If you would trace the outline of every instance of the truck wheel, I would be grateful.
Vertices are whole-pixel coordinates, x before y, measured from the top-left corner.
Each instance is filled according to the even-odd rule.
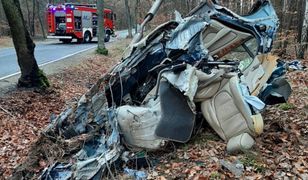
[[[110,40],[110,35],[108,33],[104,39],[105,42],[109,42]]]
[[[91,42],[92,39],[91,36],[90,32],[86,31],[88,32],[85,32],[83,40],[84,43],[88,43]]]
[[[65,44],[68,44],[72,42],[72,39],[61,39],[59,40]]]

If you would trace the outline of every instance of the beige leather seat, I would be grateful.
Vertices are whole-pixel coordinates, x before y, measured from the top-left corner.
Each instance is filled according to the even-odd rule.
[[[239,85],[239,80],[236,75],[232,77],[223,79],[208,86],[198,91],[196,96],[199,101],[203,99],[201,106],[203,115],[210,125],[222,139],[227,140],[235,136],[245,133],[247,133],[253,136],[255,135],[254,125],[251,111],[248,105],[244,100]],[[201,97],[203,93],[204,97]]]

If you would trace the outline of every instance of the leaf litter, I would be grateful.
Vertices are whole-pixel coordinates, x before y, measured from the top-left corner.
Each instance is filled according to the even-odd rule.
[[[163,152],[147,152],[148,156],[153,162],[147,170],[149,179],[224,179],[235,178],[234,174],[220,164],[221,160],[243,166],[243,176],[248,179],[279,178],[285,177],[307,179],[308,175],[308,90],[308,71],[292,72],[287,75],[291,82],[293,93],[285,109],[275,105],[269,108],[263,113],[265,124],[264,134],[257,138],[256,146],[252,151],[236,156],[225,152],[226,145],[205,123],[197,135],[187,144],[171,144]],[[69,68],[62,72],[48,77],[54,86],[43,93],[34,89],[30,90],[20,89],[11,92],[0,98],[0,177],[8,178],[20,163],[25,162],[32,165],[33,172],[38,175],[44,168],[53,163],[54,157],[63,157],[64,153],[70,153],[62,150],[72,151],[80,145],[87,137],[79,137],[76,141],[63,143],[53,147],[54,143],[40,137],[40,133],[50,122],[50,115],[54,116],[63,111],[66,106],[75,102],[111,67],[116,63],[115,59],[119,59],[119,53],[122,49],[117,47],[111,50],[111,56],[107,57],[96,55],[87,58],[78,66]],[[44,154],[48,151],[29,151],[39,147],[54,150]],[[119,173],[117,178],[126,179],[125,175]],[[307,67],[308,59],[301,61]]]

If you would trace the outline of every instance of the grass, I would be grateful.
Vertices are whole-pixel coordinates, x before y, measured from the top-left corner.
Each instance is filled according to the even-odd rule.
[[[261,173],[265,172],[266,168],[265,164],[260,161],[256,155],[249,153],[248,153],[244,155],[240,160],[246,168],[247,167],[252,167],[256,172]]]
[[[294,109],[295,107],[295,105],[288,103],[283,103],[285,104],[281,104],[279,107],[279,109],[283,110],[284,111],[291,110],[289,109]]]
[[[108,49],[104,48],[97,48],[96,52],[99,54],[107,56],[109,52],[108,53]]]
[[[219,172],[215,171],[216,172],[212,172],[210,176],[210,179],[212,180],[221,179],[221,174]]]

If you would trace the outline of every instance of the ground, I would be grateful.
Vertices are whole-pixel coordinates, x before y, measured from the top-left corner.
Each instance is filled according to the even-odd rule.
[[[288,75],[294,91],[288,103],[278,106],[269,107],[263,114],[265,121],[265,129],[263,134],[257,138],[257,143],[253,151],[238,155],[231,155],[226,153],[224,142],[205,124],[198,130],[198,134],[188,143],[183,145],[177,144],[170,144],[163,152],[148,153],[149,159],[154,166],[148,170],[149,179],[224,179],[236,177],[230,171],[220,165],[220,161],[235,162],[244,167],[244,175],[249,179],[262,179],[266,177],[292,177],[308,179],[308,94],[308,71],[303,72],[290,72]],[[49,124],[50,116],[59,114],[66,106],[79,99],[96,81],[100,77],[120,59],[122,51],[126,46],[128,41],[117,43],[109,49],[110,55],[106,57],[95,54],[89,54],[76,64],[65,70],[48,76],[53,87],[44,92],[33,89],[29,90],[19,89],[6,93],[0,97],[0,176],[5,178],[11,175],[13,168],[25,160],[31,146],[38,138],[43,129]],[[45,167],[48,162],[40,161],[37,172]],[[308,67],[308,59],[301,61]],[[119,173],[117,177],[127,179]]]
[[[2,36],[4,37],[0,37],[0,48],[10,47],[13,46],[13,43],[11,38],[10,37]]]
[[[13,43],[12,38],[8,36],[0,36],[0,48],[9,48],[14,46]],[[40,38],[38,38],[33,40],[35,41],[33,42],[38,43],[38,42],[41,43],[46,42],[47,40]]]

